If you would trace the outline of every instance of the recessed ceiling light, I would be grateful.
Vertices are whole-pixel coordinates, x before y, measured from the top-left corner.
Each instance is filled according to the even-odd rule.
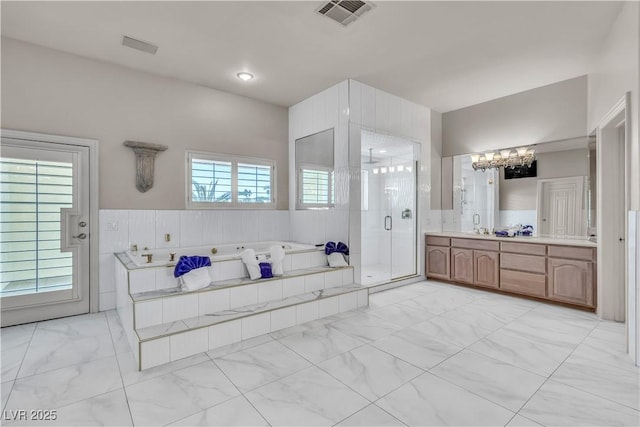
[[[386,150],[383,149],[379,150],[379,153],[385,153],[388,151]]]
[[[238,78],[244,81],[248,81],[254,78],[254,75],[250,73],[246,72],[241,72],[237,74],[237,78]]]

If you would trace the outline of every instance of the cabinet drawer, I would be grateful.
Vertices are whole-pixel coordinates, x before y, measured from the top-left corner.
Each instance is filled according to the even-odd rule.
[[[448,237],[430,236],[426,235],[426,245],[429,246],[449,246],[450,244],[450,240]]]
[[[495,251],[499,251],[499,242],[495,241],[489,241],[477,239],[465,239],[451,238],[451,247],[457,247],[467,249],[473,249]]]
[[[590,261],[595,260],[595,249],[587,247],[565,246],[553,246],[549,245],[548,248],[548,256],[551,257],[558,258],[577,259]]]
[[[501,242],[501,251],[527,255],[539,255],[544,256],[546,253],[546,246],[542,244],[519,243],[505,242]]]
[[[500,270],[500,288],[508,291],[541,297],[546,297],[546,280],[544,274],[539,274],[522,272],[507,270]]]
[[[522,255],[505,253],[501,253],[500,268],[545,274],[546,270],[546,259],[545,257],[529,255]]]

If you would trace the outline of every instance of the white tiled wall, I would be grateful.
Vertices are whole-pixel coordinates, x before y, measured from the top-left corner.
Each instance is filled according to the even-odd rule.
[[[297,210],[291,209],[291,236],[292,240],[317,244],[329,241],[342,241],[348,243],[349,232],[348,225],[349,192],[348,185],[348,157],[349,85],[348,81],[343,81],[291,107],[289,111],[289,177],[295,176],[295,157],[294,152],[295,140],[330,128],[334,128],[334,156],[336,192],[335,197],[335,208],[328,210]],[[291,208],[295,207],[296,197],[295,179],[290,179],[289,186],[289,204]]]
[[[319,314],[318,313],[318,301],[313,301],[308,303],[302,304],[296,306],[296,314],[298,323],[304,323],[318,319]]]
[[[350,264],[355,267],[355,282],[360,284],[361,266],[375,261],[371,259],[372,253],[362,250],[368,243],[361,241],[363,220],[360,205],[361,201],[360,164],[362,143],[361,136],[363,130],[373,131],[377,133],[399,137],[420,143],[421,149],[418,176],[418,230],[426,229],[427,213],[430,209],[431,187],[431,121],[431,113],[429,109],[391,94],[360,83],[350,79],[349,120],[349,137],[348,144],[350,152],[350,216],[349,220]],[[418,258],[422,258],[422,245],[418,245]]]
[[[270,322],[271,317],[269,312],[249,317],[243,318],[241,320],[242,336],[242,340],[244,340],[269,333],[271,329]]]
[[[240,242],[275,240],[291,241],[289,230],[289,211],[244,210],[240,211],[222,210],[178,210],[174,211],[162,210],[116,210],[104,209],[99,212],[100,229],[100,254],[99,258],[100,278],[100,310],[109,310],[115,308],[114,267],[115,258],[112,253],[126,250],[135,243],[141,249],[147,247],[151,249],[156,248],[186,247],[210,244],[220,244]],[[156,289],[176,286],[175,279],[168,273],[158,272],[155,280],[150,280]],[[231,263],[222,263],[220,268],[233,270],[224,273],[234,274],[243,269],[242,265],[231,265]],[[168,233],[169,242],[165,237]]]
[[[141,345],[141,366],[142,370],[167,363],[170,361],[170,340],[168,336],[164,338],[158,339],[147,342],[143,342]]]
[[[170,336],[170,361],[174,361],[180,359],[196,354],[208,351],[209,347],[208,337],[208,331],[206,328],[202,328],[179,334]]]
[[[242,339],[242,335],[241,320],[236,320],[227,322],[212,326],[208,328],[209,338],[209,349],[217,348],[226,345],[238,342]]]
[[[271,311],[271,327],[272,331],[275,331],[287,328],[296,325],[296,307],[288,307],[282,309]]]

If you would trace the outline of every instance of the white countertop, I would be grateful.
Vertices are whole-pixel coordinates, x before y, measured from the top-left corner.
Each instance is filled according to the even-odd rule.
[[[546,244],[555,245],[578,246],[597,248],[597,244],[584,238],[584,239],[571,238],[553,237],[522,236],[508,237],[500,237],[492,235],[484,235],[467,232],[424,232],[425,235],[441,237],[466,238],[471,239],[491,240],[523,243]]]

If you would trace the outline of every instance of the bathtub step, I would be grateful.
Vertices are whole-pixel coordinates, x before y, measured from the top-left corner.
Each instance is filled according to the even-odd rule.
[[[240,341],[325,317],[368,306],[368,288],[355,284],[347,284],[305,293],[275,301],[248,305],[231,310],[225,310],[190,318],[139,329],[135,330],[139,343],[139,366],[141,370],[166,363]]]
[[[193,291],[184,290],[179,287],[136,293],[132,293],[131,297],[134,303],[160,298],[177,297],[183,295],[213,291],[241,286],[252,285],[258,285],[275,281],[314,275],[321,273],[334,273],[333,277],[327,277],[325,274],[325,284],[340,285],[353,283],[353,267],[351,266],[334,268],[328,267],[314,267],[296,270],[288,271],[281,276],[274,276],[273,278],[252,280],[248,278],[234,279],[222,281],[214,281],[207,287]],[[308,289],[311,286],[318,286],[306,282],[303,286]],[[339,280],[336,272],[340,272],[340,276]]]
[[[171,292],[163,291],[155,291],[132,295],[134,324],[136,330],[144,328],[197,317],[225,310],[231,310],[255,304],[262,304],[315,291],[353,284],[353,268],[349,266],[344,268],[316,267],[288,272],[285,276],[253,281],[246,279],[237,279],[221,282],[215,282],[207,288],[195,291],[184,291],[175,287]]]

